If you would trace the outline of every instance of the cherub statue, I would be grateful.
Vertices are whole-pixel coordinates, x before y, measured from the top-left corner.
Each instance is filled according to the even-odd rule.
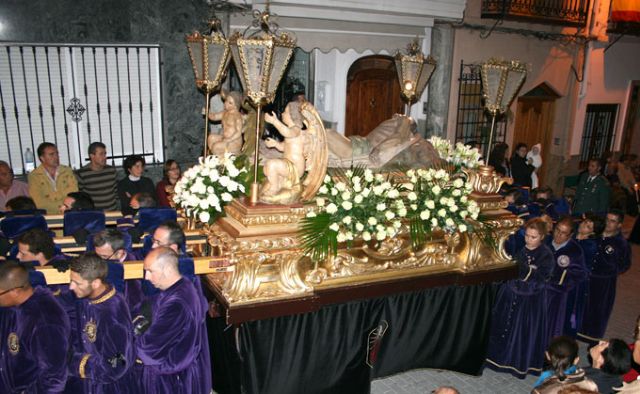
[[[261,202],[270,203],[287,204],[310,199],[321,185],[326,171],[328,156],[325,131],[320,118],[312,104],[308,102],[290,102],[282,115],[282,122],[273,114],[265,113],[265,121],[273,125],[285,139],[281,142],[268,137],[265,141],[265,145],[270,148],[274,148],[283,153],[282,157],[269,159],[265,161],[263,168],[266,179],[262,185],[259,198]],[[295,113],[300,113],[306,129],[300,124],[295,122],[293,118]],[[306,171],[306,177],[302,179]]]
[[[222,90],[221,95],[224,101],[224,107],[223,111],[214,113],[209,113],[209,121],[221,121],[222,125],[222,134],[218,134],[210,133],[207,138],[207,144],[210,154],[221,156],[226,152],[238,155],[242,149],[243,140],[242,136],[244,119],[242,114],[239,109],[242,102],[242,94],[236,91],[228,92]]]

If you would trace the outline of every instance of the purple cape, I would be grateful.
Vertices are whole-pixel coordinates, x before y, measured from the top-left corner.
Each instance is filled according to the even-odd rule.
[[[114,393],[140,393],[134,373],[135,353],[133,342],[133,330],[129,310],[122,296],[116,292],[114,288],[111,288],[95,300],[81,299],[77,301],[77,320],[71,324],[81,342],[74,347],[69,364],[69,373],[72,378],[73,384],[67,387],[67,393],[76,392],[101,394]]]
[[[33,294],[27,301],[20,305],[12,308],[5,308],[0,325],[2,329],[2,337],[0,343],[0,387],[10,393],[16,392],[39,393],[61,393],[64,389],[67,376],[67,364],[68,342],[70,334],[70,324],[66,313],[48,289],[40,288],[35,288]]]
[[[542,245],[532,251],[525,247],[517,254],[516,259],[519,270],[519,278],[502,284],[498,291],[492,314],[492,323],[488,350],[487,363],[488,367],[510,373],[520,378],[524,378],[527,373],[540,374],[542,367],[545,349],[547,345],[546,330],[547,316],[546,309],[547,305],[545,285],[551,275],[555,261],[552,253],[546,245]]]
[[[143,364],[141,380],[144,392],[149,394],[162,393],[179,393],[208,394],[212,388],[209,349],[205,321],[207,310],[207,303],[201,293],[189,279],[181,278],[177,283],[153,297],[152,314],[152,321],[147,331],[136,339],[137,356]]]

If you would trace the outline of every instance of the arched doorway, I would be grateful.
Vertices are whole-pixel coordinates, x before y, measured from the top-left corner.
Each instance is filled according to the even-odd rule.
[[[545,83],[542,83],[518,98],[513,142],[515,147],[516,144],[522,142],[527,144],[529,149],[535,144],[540,143],[542,147],[542,166],[537,172],[540,186],[546,185],[545,178],[549,169],[548,162],[550,158],[551,136],[553,130],[553,126],[555,111],[555,101],[561,96],[555,90]]]
[[[403,105],[400,94],[400,88],[397,79],[397,73],[393,58],[389,56],[379,55],[374,55],[357,59],[350,68],[347,75],[346,114],[345,136],[356,135],[365,136],[383,121],[391,118],[394,113],[402,113]]]

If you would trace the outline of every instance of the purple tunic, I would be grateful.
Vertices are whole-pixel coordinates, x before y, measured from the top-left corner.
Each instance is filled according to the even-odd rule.
[[[2,382],[0,386],[8,393],[61,393],[64,389],[67,376],[67,359],[70,324],[67,315],[48,289],[40,288],[35,288],[33,294],[27,301],[20,305],[12,308],[4,308],[1,325],[3,329],[0,344],[0,375]]]
[[[486,365],[490,368],[510,373],[519,378],[524,378],[527,373],[539,374],[542,370],[544,351],[547,345],[546,330],[547,315],[546,310],[547,306],[545,284],[551,275],[554,264],[553,254],[546,245],[542,245],[532,251],[525,247],[517,254],[516,259],[519,270],[519,278],[502,284],[498,291],[492,314],[492,324]]]
[[[135,349],[133,343],[133,330],[128,308],[122,296],[116,292],[112,287],[99,297],[93,300],[81,299],[77,301],[77,321],[72,324],[73,329],[78,330],[77,335],[80,339],[80,344],[74,350],[69,363],[69,373],[75,380],[74,388],[67,387],[67,394],[80,388],[78,392],[99,394],[106,393],[135,393],[140,392],[136,380],[133,366],[135,362]]]
[[[631,249],[627,242],[619,232],[616,236],[608,237],[603,237],[595,256],[590,276],[589,294],[584,313],[582,326],[578,335],[583,339],[593,342],[601,340],[604,336],[615,300],[616,292],[617,276],[629,269],[631,262]]]
[[[140,306],[143,301],[145,297],[142,288],[142,283],[140,279],[125,279],[125,285],[124,298],[128,306],[128,308],[131,313],[133,318],[133,313],[139,310]],[[130,252],[126,252],[124,262],[129,261],[135,261],[140,260],[136,255]]]
[[[578,243],[573,239],[569,239],[566,245],[557,250],[554,249],[551,242],[547,244],[554,253],[555,261],[555,265],[552,276],[547,284],[548,320],[547,326],[548,330],[547,339],[564,334],[564,330],[567,304],[567,300],[570,292],[575,289],[578,284],[584,282],[588,276],[588,272],[584,262],[584,254]]]
[[[143,364],[141,381],[144,393],[177,393],[209,394],[212,387],[209,349],[205,321],[207,310],[207,303],[199,290],[195,288],[193,282],[182,277],[177,283],[153,297],[152,314],[152,321],[147,331],[136,339],[137,356]]]
[[[569,292],[567,299],[567,305],[564,330],[565,334],[576,337],[582,326],[583,316],[589,293],[590,275],[594,260],[599,246],[600,238],[594,237],[581,240],[576,239],[576,241],[583,251],[584,257],[585,267],[587,275],[584,281],[578,283],[576,287]]]

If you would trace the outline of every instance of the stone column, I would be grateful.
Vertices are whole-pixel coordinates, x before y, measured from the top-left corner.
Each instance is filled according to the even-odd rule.
[[[434,135],[442,137],[446,137],[449,106],[449,99],[451,88],[452,66],[454,43],[454,30],[448,23],[437,23],[432,27],[431,48],[431,54],[437,62],[436,68],[428,86],[428,95],[426,125],[426,138]]]

